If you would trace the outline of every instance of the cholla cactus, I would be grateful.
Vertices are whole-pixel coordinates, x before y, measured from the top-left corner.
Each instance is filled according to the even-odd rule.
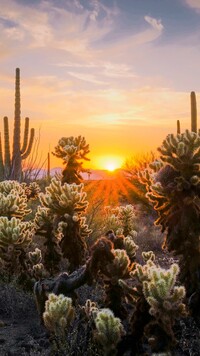
[[[59,241],[62,251],[64,257],[68,258],[70,265],[70,269],[71,271],[83,263],[86,249],[85,237],[87,237],[91,232],[88,228],[83,215],[86,211],[88,204],[86,198],[86,194],[83,190],[83,185],[69,184],[65,183],[62,185],[60,181],[55,178],[53,178],[50,185],[46,188],[46,192],[40,194],[40,200],[42,208],[38,209],[38,213],[36,215],[36,222],[37,226],[43,224],[43,221],[46,222],[46,235],[47,247],[50,243],[53,249],[52,241],[57,235],[61,241]],[[50,216],[52,216],[51,222],[47,223]],[[51,225],[51,229],[49,228],[49,224]],[[47,233],[48,228],[48,235]]]
[[[124,234],[123,235],[125,236],[134,234],[135,229],[135,225],[134,222],[135,218],[134,207],[132,205],[128,205],[124,206],[120,206],[115,208],[107,207],[105,209],[106,216],[105,220],[105,224],[104,231],[113,230],[115,234],[120,235]]]
[[[175,286],[175,285],[179,271],[179,267],[177,264],[173,264],[168,271],[158,267],[149,268],[148,272],[148,280],[143,282],[143,292],[146,299],[150,307],[149,313],[162,323],[165,329],[167,330],[174,324],[175,318],[186,315],[185,306],[182,302],[185,296],[185,288],[182,286]]]
[[[22,183],[22,187],[23,187],[28,200],[36,200],[38,197],[41,190],[39,186],[36,182],[31,182],[28,186],[26,183]]]
[[[36,249],[32,252],[30,252],[28,253],[29,259],[32,265],[34,265],[40,263],[41,263],[42,259],[42,257],[41,250],[37,248],[34,248]]]
[[[124,247],[126,251],[127,255],[128,255],[131,261],[134,261],[136,256],[136,252],[138,249],[139,248],[138,245],[136,245],[132,238],[133,237],[129,235],[124,238]]]
[[[59,271],[59,265],[61,258],[62,253],[59,244],[59,240],[60,232],[55,230],[54,224],[54,220],[55,216],[51,210],[45,207],[38,206],[38,208],[34,219],[34,223],[36,228],[36,233],[41,236],[45,239],[44,243],[43,254],[43,262],[45,269],[51,273],[51,274],[55,273]]]
[[[25,215],[27,215],[30,211],[27,206],[27,198],[25,194],[25,192],[22,186],[18,182],[14,181],[2,181],[4,182],[0,182],[0,214],[1,216],[5,216],[9,218],[15,217],[21,219],[23,219]]]
[[[87,194],[83,190],[83,185],[69,184],[65,183],[64,185],[61,185],[61,182],[55,178],[52,178],[51,184],[46,188],[46,193],[40,195],[40,199],[42,206],[47,207],[51,212],[60,216],[67,214],[71,215],[74,221],[78,221],[81,215],[87,210],[88,203],[85,199]]]
[[[84,306],[81,308],[85,314],[88,320],[92,317],[96,317],[97,313],[99,310],[96,302],[94,302],[89,299],[87,299]]]
[[[155,345],[158,340],[158,328],[155,335],[156,336],[152,335],[152,330],[155,330],[155,324],[161,329],[160,339],[162,339],[164,331],[168,340],[167,345],[164,347],[166,350],[176,343],[176,339],[173,332],[173,327],[176,319],[187,315],[186,311],[185,304],[183,304],[183,300],[185,296],[185,288],[182,286],[175,286],[177,278],[177,274],[179,273],[179,267],[177,264],[173,264],[167,271],[159,267],[154,267],[149,269],[149,280],[143,282],[143,290],[144,296],[146,300],[150,306],[149,313],[155,318],[155,322],[148,325],[145,330],[146,336],[149,337],[149,341],[155,349]]]
[[[126,279],[130,277],[131,270],[133,269],[134,264],[130,260],[125,250],[121,249],[113,249],[114,258],[112,262],[107,267],[107,271],[105,281],[105,294],[106,292],[105,303],[106,307],[110,308],[115,314],[117,316],[123,318],[127,315],[127,312],[123,305],[122,301],[124,296],[123,289],[119,284],[119,279]]]
[[[150,251],[146,253],[143,253],[143,257],[146,262],[144,265],[136,264],[135,269],[130,273],[132,278],[135,283],[128,284],[122,280],[119,281],[120,286],[122,287],[129,298],[135,305],[136,310],[133,316],[132,320],[133,336],[139,339],[144,331],[149,339],[150,345],[154,338],[154,344],[153,348],[157,349],[159,342],[161,341],[160,347],[165,351],[169,346],[174,344],[176,340],[173,331],[174,322],[178,318],[186,315],[185,305],[182,303],[185,296],[185,288],[182,286],[176,286],[177,280],[177,276],[179,272],[179,267],[177,264],[173,264],[170,269],[166,270],[156,265],[154,261],[155,255]],[[156,331],[156,335],[154,335],[155,329]]]
[[[115,257],[112,263],[111,265],[110,263],[109,270],[112,281],[117,280],[121,278],[129,277],[129,274],[133,267],[133,263],[132,265],[131,262],[125,250],[117,249],[113,251]]]
[[[186,130],[185,132],[176,136],[172,135],[168,135],[159,149],[161,154],[160,158],[163,163],[163,167],[155,174],[150,174],[148,185],[148,196],[158,214],[158,218],[155,223],[161,225],[163,231],[167,231],[165,242],[165,246],[171,251],[180,256],[180,266],[181,270],[180,277],[181,281],[185,284],[187,291],[187,295],[189,296],[200,288],[200,282],[199,278],[200,268],[199,240],[200,226],[200,212],[199,208],[200,202],[200,137],[197,133]]]
[[[46,189],[46,194],[40,194],[40,200],[43,207],[47,209],[45,213],[40,208],[40,218],[37,214],[37,225],[41,219],[41,212],[44,216],[53,214],[54,231],[56,235],[59,231],[59,235],[61,238],[60,245],[62,250],[63,256],[69,259],[71,271],[83,263],[86,249],[85,237],[89,235],[90,231],[85,223],[85,218],[83,215],[86,211],[88,204],[86,200],[86,194],[83,190],[83,185],[69,184],[65,183],[62,185],[60,181],[53,177],[51,184]]]
[[[45,327],[52,333],[56,336],[61,337],[65,336],[67,329],[72,322],[74,318],[75,314],[74,309],[72,305],[72,299],[65,296],[61,294],[57,296],[56,294],[50,293],[48,299],[45,304],[45,311],[43,314],[43,318]]]
[[[110,309],[100,309],[102,310],[98,311],[94,321],[95,321],[96,331],[96,337],[99,343],[103,349],[105,355],[116,355],[117,345],[120,341],[123,335],[125,335],[125,331],[120,319],[115,317],[113,313]]]
[[[32,253],[31,250],[28,254],[29,260],[31,264],[31,266],[29,269],[31,273],[37,280],[42,278],[46,276],[46,274],[44,266],[42,262],[42,257],[41,250],[37,248],[35,248],[35,249]]]
[[[23,222],[18,219],[14,217],[10,220],[6,217],[0,217],[0,256],[6,264],[11,274],[17,271],[20,264],[24,268],[25,253],[27,248],[30,244],[32,240],[34,233],[34,227],[33,223],[29,222]]]
[[[70,136],[72,137],[64,137],[59,140],[58,144],[55,148],[55,153],[53,153],[55,156],[63,159],[63,163],[67,165],[66,166],[62,173],[62,184],[67,183],[69,184],[74,183],[79,184],[82,180],[80,173],[84,171],[81,160],[90,160],[86,157],[89,152],[89,146],[86,142],[85,138],[81,136],[76,137]]]

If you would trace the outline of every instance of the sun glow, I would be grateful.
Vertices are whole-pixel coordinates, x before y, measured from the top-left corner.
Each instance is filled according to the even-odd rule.
[[[104,169],[109,171],[112,172],[117,169],[121,168],[122,164],[123,164],[124,160],[121,156],[101,156],[96,159],[97,165],[99,169]]]

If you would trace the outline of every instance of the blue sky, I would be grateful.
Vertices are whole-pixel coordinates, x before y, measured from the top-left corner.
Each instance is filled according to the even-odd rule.
[[[0,58],[0,87],[1,103],[0,112],[2,119],[6,114],[12,121],[14,108],[14,83],[15,67],[21,67],[22,117],[29,116],[34,127],[41,132],[41,150],[44,156],[50,146],[52,150],[61,136],[84,135],[91,147],[91,165],[97,166],[97,157],[108,155],[117,155],[124,159],[144,151],[155,150],[167,133],[176,131],[176,120],[180,119],[183,130],[189,127],[190,107],[189,97],[190,91],[195,90],[198,98],[200,87],[200,0],[53,0],[49,1],[33,0],[1,0],[0,15],[1,45]],[[57,164],[56,160],[52,162],[53,166]],[[0,122],[1,132],[3,128]]]

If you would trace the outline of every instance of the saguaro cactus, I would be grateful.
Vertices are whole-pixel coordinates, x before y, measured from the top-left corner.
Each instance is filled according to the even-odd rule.
[[[1,179],[10,179],[20,181],[22,180],[22,160],[26,159],[29,155],[31,151],[33,145],[34,135],[34,131],[33,127],[30,131],[30,136],[28,141],[29,131],[29,119],[27,116],[25,119],[24,137],[23,144],[21,144],[21,115],[20,92],[20,69],[18,68],[16,69],[15,88],[15,106],[14,125],[13,144],[13,148],[12,157],[11,159],[10,150],[9,131],[8,118],[4,116],[4,162],[3,159],[3,155],[1,154],[3,164],[0,167],[1,172],[0,175]]]

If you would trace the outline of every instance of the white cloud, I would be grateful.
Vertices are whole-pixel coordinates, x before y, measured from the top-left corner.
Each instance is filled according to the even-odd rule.
[[[68,72],[68,74],[80,80],[88,82],[95,84],[102,85],[107,85],[110,84],[103,81],[98,79],[97,76],[91,74],[85,73],[73,72],[69,71],[71,72]]]
[[[144,18],[146,22],[150,24],[154,29],[160,32],[162,32],[162,31],[164,28],[160,19],[157,19],[149,16],[145,16]]]

